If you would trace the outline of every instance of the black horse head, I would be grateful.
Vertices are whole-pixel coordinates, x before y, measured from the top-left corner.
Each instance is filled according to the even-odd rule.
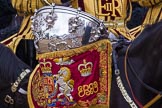
[[[28,73],[32,71],[31,68],[19,59],[17,57],[10,49],[1,44],[0,45],[0,108],[28,108],[27,97],[25,94],[27,90],[28,81],[30,73]],[[10,88],[12,87],[16,87],[16,91],[12,91],[14,90]],[[14,85],[16,86],[13,86]]]
[[[113,75],[112,85],[111,96],[111,108],[128,108],[134,105],[141,108],[145,107],[154,108],[161,108],[162,106],[162,100],[158,99],[155,101],[150,102],[154,97],[158,95],[160,97],[161,97],[162,91],[162,42],[162,21],[160,22],[152,25],[148,25],[142,33],[132,42],[128,45],[122,43],[114,49],[113,58],[116,64],[113,66],[117,69]],[[116,54],[118,58],[116,60]],[[119,69],[120,71],[117,70]]]

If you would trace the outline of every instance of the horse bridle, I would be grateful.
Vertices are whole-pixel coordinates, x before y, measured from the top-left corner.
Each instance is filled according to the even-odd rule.
[[[10,89],[9,87],[9,91],[7,88],[7,94],[4,94],[1,96],[2,100],[1,101],[5,102],[7,104],[9,105],[7,106],[14,105],[14,95],[17,91],[18,92],[22,94],[26,94],[26,91],[20,87],[19,86],[22,81],[25,77],[25,76],[31,72],[29,69],[24,69],[26,70],[22,70],[22,73],[21,71],[20,76],[18,76],[16,81],[12,84],[10,85],[12,85]]]
[[[123,42],[123,38],[122,41],[120,38],[117,42],[112,45],[113,48],[112,53],[112,58],[113,62],[114,70],[116,77],[116,82],[119,89],[126,102],[130,105],[131,108],[138,108],[134,101],[132,100],[127,91],[125,88],[120,75],[120,71],[118,67],[117,61],[117,57],[115,56],[117,56],[116,49],[118,46],[122,45],[124,41]]]
[[[148,90],[154,92],[152,93],[158,94],[146,104],[141,108],[147,108],[151,106],[152,105],[162,97],[162,91],[157,90],[154,88],[143,82],[138,76],[135,71],[135,70],[131,64],[128,57],[129,48],[131,47],[131,43],[127,48],[126,53],[124,59],[124,70],[127,82],[128,82],[129,88],[130,88],[132,92],[131,92],[133,96],[135,96],[133,92],[130,82],[128,75],[127,66],[127,62],[129,64],[130,68],[131,69],[133,74],[134,74],[137,79],[142,85],[143,86]],[[139,106],[141,106],[140,103]],[[135,97],[133,98],[136,99]]]
[[[123,44],[124,43],[126,42],[122,40],[122,42],[119,38],[119,41],[113,45],[112,57],[113,61],[114,69],[116,77],[116,81],[119,88],[122,94],[122,95],[128,104],[133,108],[139,108],[136,106],[138,105],[141,108],[147,108],[154,104],[157,101],[162,97],[162,91],[159,91],[148,85],[141,80],[136,73],[128,58],[128,52],[131,45],[131,44],[127,47],[124,59],[124,70],[127,82],[131,92],[133,99],[136,101],[135,102],[133,101],[128,94],[122,82],[120,75],[120,71],[118,67],[116,55],[117,55],[116,51],[116,47],[118,47],[118,46]],[[127,66],[127,61],[128,63],[129,64],[132,71],[135,76],[144,87],[149,90],[157,94],[155,97],[146,104],[144,106],[138,101],[133,92],[130,82],[128,75]],[[124,92],[126,94],[123,94],[123,90]],[[136,105],[135,103],[136,102],[138,104]]]

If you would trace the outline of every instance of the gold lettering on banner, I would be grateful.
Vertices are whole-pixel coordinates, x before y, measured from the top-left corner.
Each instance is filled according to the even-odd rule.
[[[113,9],[112,16],[116,16],[115,11],[117,11],[120,16],[122,15],[121,12],[121,7],[120,9],[121,5],[122,4],[118,1],[120,0],[114,0],[112,3],[113,7],[112,5]],[[118,5],[116,7],[115,2],[116,1]]]
[[[108,20],[112,18],[110,17],[121,17],[122,15],[122,11],[123,7],[121,2],[123,1],[121,0],[98,0],[98,14],[99,16],[103,16],[108,17]]]
[[[108,12],[111,11],[113,11],[112,3],[107,3],[103,5],[101,3],[100,6],[100,11],[98,12],[102,13],[102,9],[103,9]]]
[[[84,84],[86,85],[80,86],[78,88],[78,93],[79,97],[81,97],[88,96],[94,94],[98,92],[98,85],[97,81],[93,81],[95,82],[91,83],[88,85]]]

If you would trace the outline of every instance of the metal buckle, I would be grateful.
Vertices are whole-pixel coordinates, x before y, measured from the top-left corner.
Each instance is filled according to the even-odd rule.
[[[120,74],[120,70],[119,69],[115,69],[115,75],[119,76],[118,75]]]
[[[6,95],[5,99],[4,99],[6,103],[10,104],[14,104],[14,101],[11,96],[7,95]]]

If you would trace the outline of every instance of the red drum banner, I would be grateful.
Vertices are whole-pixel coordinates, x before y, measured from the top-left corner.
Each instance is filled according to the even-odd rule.
[[[39,64],[32,73],[30,77],[28,88],[28,100],[30,108],[69,108],[73,107],[78,108],[88,107],[95,108],[104,107],[108,108],[109,106],[110,95],[111,79],[111,59],[110,55],[111,51],[111,43],[107,40],[100,40],[100,41],[87,45],[81,47],[65,51],[60,51],[52,52],[44,54],[38,56],[39,60]]]

